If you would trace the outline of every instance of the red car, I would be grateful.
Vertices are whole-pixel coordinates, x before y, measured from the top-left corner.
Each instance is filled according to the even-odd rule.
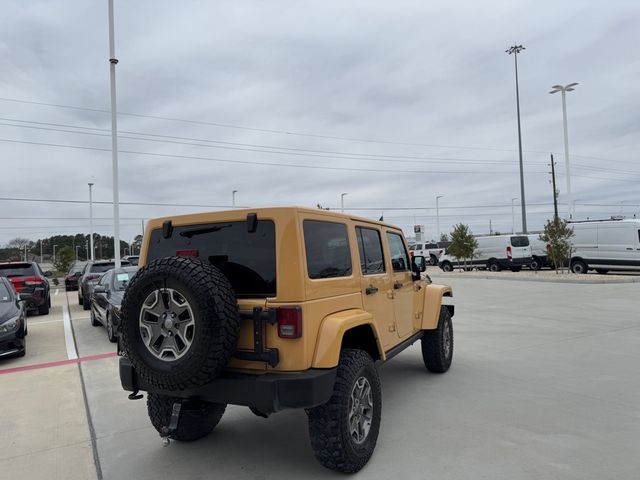
[[[7,262],[5,263],[0,263],[0,276],[6,277],[13,285],[21,300],[25,301],[27,309],[37,309],[39,314],[44,315],[48,314],[51,306],[50,289],[49,283],[37,262]]]

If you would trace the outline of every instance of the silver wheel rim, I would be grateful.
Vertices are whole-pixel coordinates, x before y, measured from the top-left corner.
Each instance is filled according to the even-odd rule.
[[[195,329],[195,322],[192,310],[185,297],[177,290],[167,288],[152,291],[143,302],[139,317],[139,327],[142,340],[148,351],[155,357],[163,361],[170,362],[182,358],[190,349],[194,341]]]
[[[446,359],[447,358],[448,358],[450,354],[451,350],[451,332],[449,322],[445,322],[443,334],[443,351]]]
[[[373,403],[371,386],[368,380],[363,376],[357,379],[352,390],[349,401],[349,415],[348,419],[350,436],[356,444],[362,444],[368,436],[371,427],[373,415]]]

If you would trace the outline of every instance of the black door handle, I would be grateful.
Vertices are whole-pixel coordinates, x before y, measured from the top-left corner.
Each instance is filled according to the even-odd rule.
[[[399,289],[403,287],[403,283],[402,283],[398,281],[394,283],[394,289]]]
[[[378,292],[378,288],[374,287],[367,287],[365,291],[367,295],[369,295],[374,294]]]

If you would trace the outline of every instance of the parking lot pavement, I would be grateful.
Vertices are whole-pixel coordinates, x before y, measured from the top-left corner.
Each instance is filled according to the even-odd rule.
[[[78,368],[75,363],[46,368],[38,368],[2,374],[2,371],[19,367],[36,366],[68,359],[62,310],[67,297],[63,294],[52,295],[52,307],[48,316],[28,316],[27,354],[24,358],[0,360],[0,446],[0,480],[71,479],[90,479],[95,478],[91,440],[87,422]]]
[[[636,447],[640,442],[640,384],[637,367],[640,360],[640,301],[635,284],[603,285],[560,284],[456,278],[447,278],[454,288],[456,311],[454,364],[444,376],[426,373],[417,343],[382,368],[383,402],[382,426],[375,455],[357,478],[526,479],[637,478],[640,462]],[[266,479],[335,478],[335,474],[322,468],[312,457],[304,411],[284,411],[265,420],[252,415],[247,408],[229,407],[217,429],[209,436],[195,443],[173,443],[165,449],[147,418],[145,400],[129,401],[119,382],[116,357],[81,363],[101,471],[103,479],[144,479],[257,478]],[[95,478],[76,365],[28,372],[41,378],[11,375],[9,390],[4,386],[7,379],[0,375],[2,404],[16,400],[0,417],[0,437],[4,445],[15,445],[14,455],[3,451],[0,457],[0,478],[42,478],[40,465],[49,462],[69,475],[57,478]],[[102,327],[90,327],[88,312],[73,304],[71,311],[80,357],[114,351]],[[59,438],[47,437],[55,453],[43,449],[46,442],[29,443],[41,426],[57,425]]]

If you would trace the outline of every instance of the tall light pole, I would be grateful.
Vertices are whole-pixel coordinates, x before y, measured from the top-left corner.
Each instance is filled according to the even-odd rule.
[[[236,205],[235,200],[236,193],[238,192],[237,190],[233,190],[232,193],[232,206],[234,209]]]
[[[56,249],[57,245],[53,245],[53,263],[55,266],[56,258]]]
[[[78,250],[81,246],[80,245],[76,245],[75,248],[75,258],[76,262],[79,261]]]
[[[43,248],[42,239],[40,239],[40,259],[40,263],[43,263]]]
[[[95,184],[90,182],[88,183],[89,189],[89,194],[90,216],[90,236],[89,234],[90,240],[90,260],[93,261],[94,259],[94,249],[93,226],[93,220],[92,197],[92,186]]]
[[[566,171],[567,193],[568,210],[569,218],[572,219],[575,214],[575,207],[573,203],[570,181],[570,168],[569,155],[568,132],[567,120],[566,103],[566,92],[574,91],[572,90],[579,84],[574,82],[564,86],[560,85],[554,85],[549,93],[552,94],[559,92],[563,93],[562,94],[563,124],[564,134],[564,141],[565,163]]]
[[[527,234],[526,212],[525,197],[524,185],[523,162],[521,132],[519,97],[518,67],[517,62],[517,54],[526,48],[521,45],[514,45],[505,51],[507,54],[514,54],[515,71],[516,91],[517,115],[518,138],[519,152],[520,181],[521,191],[521,197],[522,221],[523,233]]]
[[[348,193],[341,193],[341,212],[344,213],[344,196],[348,195]]]
[[[444,197],[441,194],[440,196],[436,196],[436,211],[437,231],[437,235],[436,242],[440,241],[440,229],[439,210],[439,199]]]
[[[113,0],[109,0],[108,4],[109,28],[109,51],[110,73],[111,110],[112,130],[112,171],[113,193],[114,243],[114,252],[115,268],[121,268],[120,253],[119,208],[119,187],[118,172],[117,137],[116,86],[115,68],[118,61],[115,57]],[[93,258],[93,248],[92,250],[92,260]]]
[[[514,201],[518,199],[517,197],[511,199],[511,204],[512,222],[512,234],[515,234],[515,218]]]

